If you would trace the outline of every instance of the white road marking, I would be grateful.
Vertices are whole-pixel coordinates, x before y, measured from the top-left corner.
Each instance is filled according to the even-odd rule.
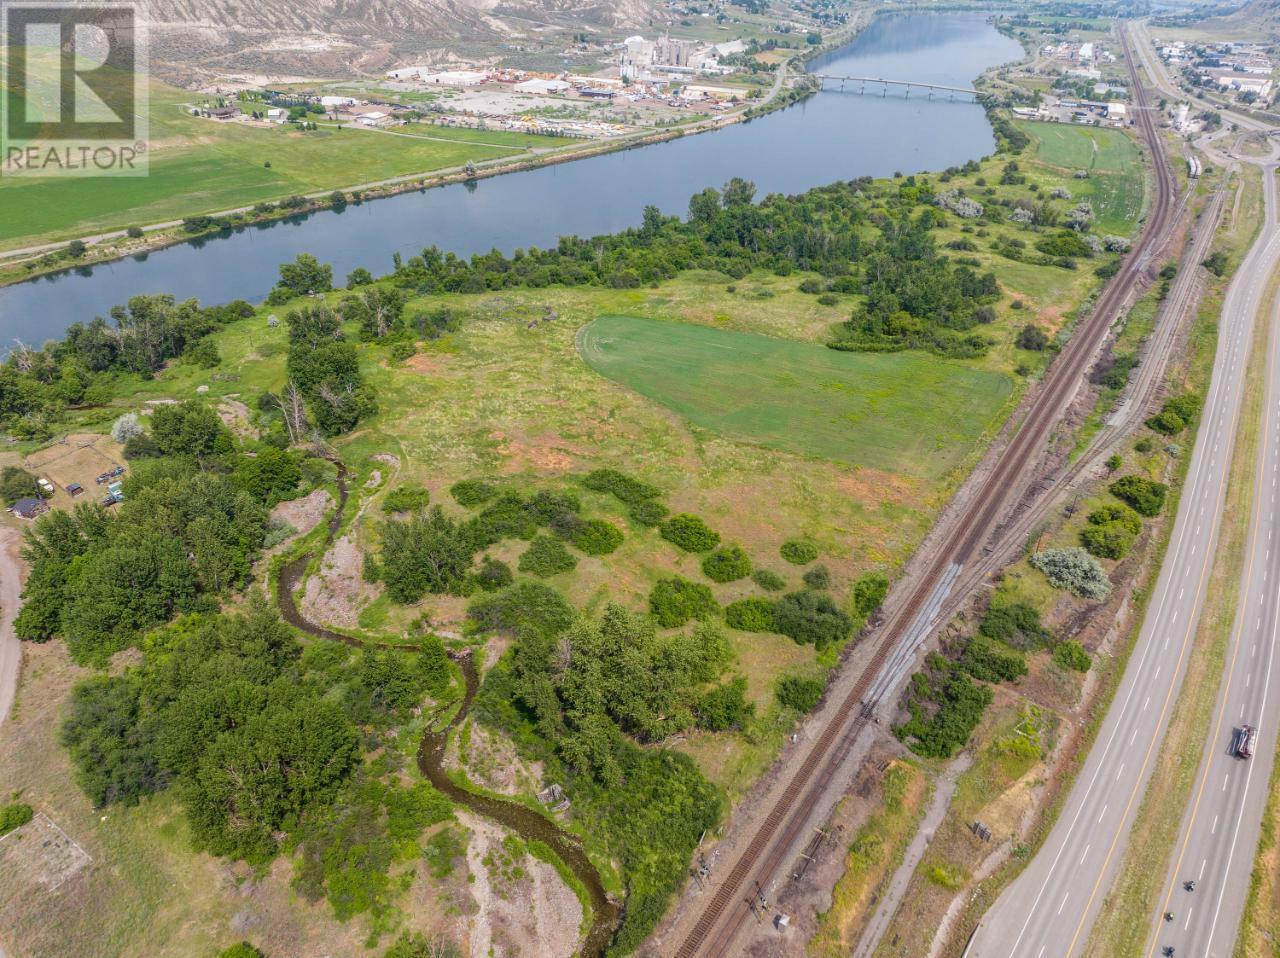
[[[1060,916],[1069,897],[1069,891],[1063,898],[1057,913]]]
[[[1102,810],[1097,820],[1097,823],[1100,824],[1102,820],[1106,813],[1108,806],[1104,805]]]
[[[1078,866],[1082,866],[1091,848],[1091,844],[1087,845],[1079,861]]]
[[[1197,880],[1202,879],[1207,863],[1207,858],[1202,860],[1202,863],[1199,872]]]
[[[1211,834],[1216,834],[1216,828],[1219,821],[1220,816],[1216,815],[1215,816],[1213,823],[1211,827]]]

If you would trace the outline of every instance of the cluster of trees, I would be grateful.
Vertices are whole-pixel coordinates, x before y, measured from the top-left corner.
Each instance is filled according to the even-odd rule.
[[[1159,413],[1150,418],[1146,422],[1147,426],[1157,432],[1170,436],[1180,433],[1196,420],[1201,408],[1201,397],[1194,393],[1185,393],[1165,400]]]
[[[687,756],[660,747],[640,747],[693,727],[727,728],[750,716],[742,681],[719,682],[731,654],[723,634],[713,625],[701,625],[691,633],[660,637],[650,619],[610,605],[598,622],[579,621],[562,597],[544,585],[525,583],[474,601],[469,613],[481,627],[513,631],[518,639],[504,660],[488,673],[473,710],[479,718],[502,727],[571,790],[578,815],[596,823],[596,836],[622,865],[627,904],[610,952],[627,955],[637,947],[661,917],[671,895],[685,878],[688,862],[704,830],[714,827],[722,813],[722,797]]]
[[[1142,531],[1142,518],[1134,509],[1124,504],[1113,504],[1100,507],[1089,514],[1086,525],[1080,532],[1081,545],[1093,556],[1117,560],[1124,557]]]
[[[57,510],[42,517],[28,530],[23,554],[32,567],[15,627],[21,638],[40,641],[62,634],[77,661],[100,663],[150,629],[181,613],[214,608],[216,598],[246,581],[267,529],[265,504],[222,474],[200,470],[191,460],[165,459],[140,464],[124,482],[125,500],[113,514],[90,502],[80,505],[72,512]]]
[[[74,689],[60,734],[76,768],[77,780],[96,806],[137,803],[144,796],[173,787],[181,800],[197,848],[259,864],[275,856],[283,842],[309,841],[361,762],[357,720],[377,729],[407,719],[409,709],[429,693],[444,694],[451,684],[448,662],[437,640],[425,639],[423,653],[365,651],[350,665],[350,651],[341,645],[321,646],[304,656],[290,629],[260,600],[251,601],[245,614],[187,616],[152,634],[140,664],[118,675],[92,678]],[[383,789],[382,801],[395,808],[400,800]],[[420,812],[412,806],[400,813],[416,821]]]
[[[1119,478],[1110,484],[1110,492],[1142,516],[1149,517],[1157,516],[1164,507],[1168,491],[1167,485],[1135,474],[1131,474]]]
[[[938,653],[931,653],[926,660],[925,668],[912,676],[906,704],[909,714],[909,720],[893,728],[895,735],[917,753],[927,757],[948,758],[965,745],[993,699],[993,692],[987,684],[974,681],[965,668]]]
[[[340,317],[324,305],[311,305],[294,310],[285,315],[289,333],[289,347],[286,364],[289,381],[282,403],[291,440],[297,442],[305,439],[312,426],[324,435],[331,436],[350,431],[361,420],[375,413],[378,407],[371,387],[365,382],[359,368],[359,359],[355,346],[344,338]]]
[[[999,300],[999,287],[993,272],[979,274],[967,265],[957,265],[940,253],[929,230],[929,217],[889,222],[865,260],[862,289],[866,299],[844,328],[843,334],[829,345],[840,350],[877,351],[915,348],[956,357],[983,355],[991,342],[973,329],[996,318],[991,305]]]
[[[62,341],[49,343],[38,350],[19,344],[0,367],[0,423],[9,433],[26,438],[46,438],[68,408],[105,402],[110,396],[110,385],[118,374],[129,373],[150,377],[171,359],[186,356],[197,362],[212,344],[206,338],[227,323],[252,314],[252,307],[240,300],[220,307],[200,307],[194,299],[179,303],[170,295],[139,295],[131,298],[126,306],[113,307],[108,318],[98,317],[87,324],[73,323]]]

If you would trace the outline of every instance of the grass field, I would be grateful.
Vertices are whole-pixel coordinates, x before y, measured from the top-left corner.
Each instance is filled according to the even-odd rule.
[[[423,125],[410,127],[411,137],[327,126],[307,134],[288,126],[263,128],[191,117],[183,108],[192,98],[189,93],[154,83],[150,101],[150,168],[148,176],[114,178],[107,190],[98,178],[0,178],[0,248],[15,248],[44,241],[164,221],[266,201],[478,162],[520,155],[535,147],[547,149],[572,141],[500,131],[460,130]]]
[[[1062,185],[1077,199],[1089,201],[1093,206],[1099,229],[1127,235],[1133,231],[1144,204],[1144,169],[1135,142],[1120,130],[1061,123],[1019,121],[1017,125],[1033,139],[1035,160],[1064,177]],[[1077,171],[1088,171],[1088,179],[1076,179],[1071,175]]]
[[[981,437],[1013,388],[1009,378],[915,352],[891,354],[843,353],[804,343],[696,326],[620,316],[603,316],[584,329],[579,339],[582,356],[597,371],[678,412],[693,423],[726,436],[792,452],[921,477],[937,478],[956,465]]]

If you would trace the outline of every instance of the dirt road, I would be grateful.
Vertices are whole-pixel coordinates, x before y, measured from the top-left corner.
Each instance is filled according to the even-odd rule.
[[[6,721],[14,701],[20,669],[21,655],[20,643],[14,630],[14,621],[19,608],[23,565],[18,554],[22,538],[18,530],[10,527],[0,527],[0,726]]]

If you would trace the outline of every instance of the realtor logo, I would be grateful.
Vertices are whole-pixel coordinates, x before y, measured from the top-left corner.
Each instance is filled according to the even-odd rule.
[[[145,22],[135,4],[114,2],[89,3],[0,0],[0,37],[4,42],[0,107],[0,176],[63,176],[145,175],[147,171],[147,95]]]

